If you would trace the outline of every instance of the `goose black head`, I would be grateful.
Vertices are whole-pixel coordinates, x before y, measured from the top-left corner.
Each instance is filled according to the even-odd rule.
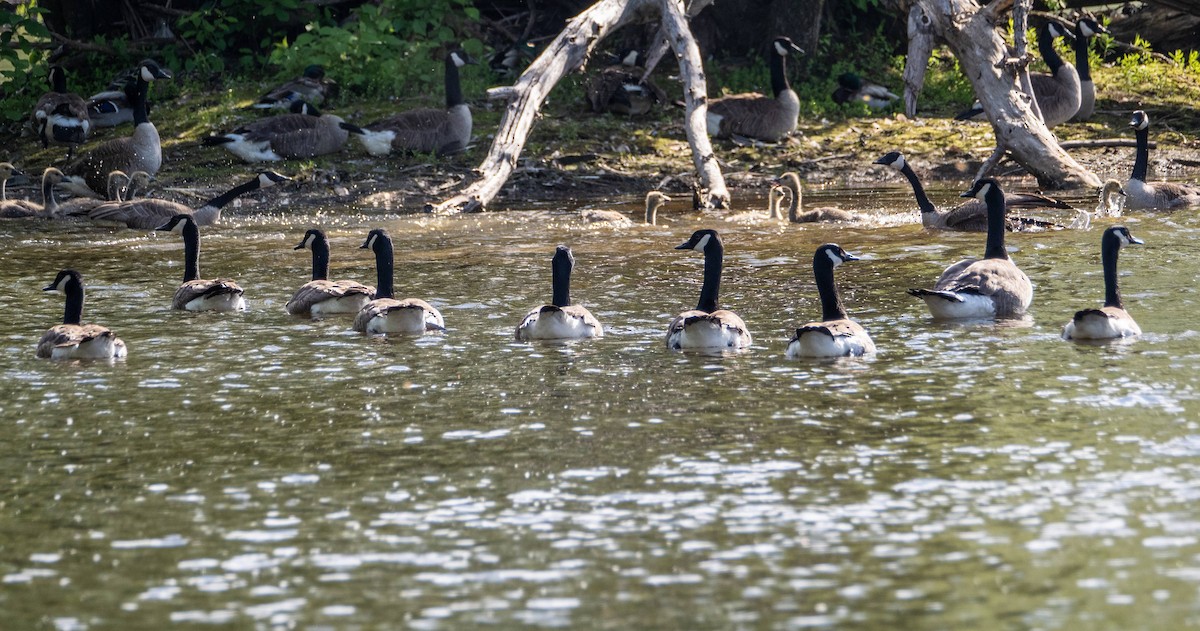
[[[970,189],[959,196],[964,197],[972,197],[977,199],[984,200],[989,193],[993,190],[1001,191],[999,184],[993,178],[986,178],[976,181]]]
[[[465,51],[461,49],[454,49],[447,54],[447,59],[453,62],[456,66],[460,68],[465,65],[475,65],[479,62],[473,58]]]
[[[305,234],[301,242],[292,249],[297,250],[305,249],[307,247],[312,247],[312,245],[318,241],[327,241],[326,236],[321,229],[309,229]]]
[[[1083,17],[1076,22],[1076,35],[1085,38],[1089,38],[1099,34],[1110,34],[1109,30],[1099,23],[1094,19],[1090,17]]]
[[[164,224],[156,228],[157,231],[164,231],[182,233],[185,228],[190,224],[194,227],[195,223],[191,215],[187,214],[177,214]]]
[[[897,170],[901,170],[905,165],[905,159],[902,153],[896,151],[892,151],[874,161],[873,164],[885,165]]]
[[[1121,225],[1116,225],[1108,228],[1105,232],[1106,237],[1112,236],[1117,239],[1119,246],[1123,246],[1133,244],[1144,244],[1144,241],[1133,236],[1125,226]]]
[[[1147,129],[1150,123],[1148,115],[1143,110],[1134,111],[1129,125],[1136,130],[1142,130]]]
[[[832,264],[835,268],[844,262],[851,261],[860,260],[859,258],[845,251],[841,246],[832,243],[828,243],[820,246],[816,251],[814,257],[814,264],[820,261],[821,257],[826,257]]]
[[[60,271],[53,282],[41,291],[55,291],[66,292],[68,286],[73,284],[82,286],[82,279],[81,275],[78,271],[71,269],[65,269]]]
[[[575,259],[569,246],[563,245],[556,246],[556,251],[552,259],[552,265],[556,266],[561,265],[566,265],[568,269],[572,269],[575,263]]]
[[[325,70],[323,66],[319,64],[313,64],[306,67],[303,72],[303,76],[311,79],[320,80],[325,77]]]
[[[170,72],[164,69],[156,62],[150,59],[146,59],[141,62],[139,66],[139,74],[142,79],[148,82],[160,79],[170,79],[174,76]]]
[[[1074,34],[1056,21],[1048,21],[1044,27],[1047,33],[1053,38],[1064,37],[1073,40],[1075,39]]]
[[[805,51],[793,42],[790,38],[779,36],[774,39],[773,44],[775,53],[781,56],[785,57],[792,53],[799,55],[805,54]]]
[[[270,170],[260,171],[258,175],[259,188],[268,188],[287,181],[291,181],[291,178]]]
[[[391,243],[390,234],[384,229],[378,228],[370,231],[366,240],[359,249],[369,249],[374,250],[379,247],[384,243]]]
[[[721,245],[721,240],[717,231],[710,229],[696,230],[685,243],[675,247],[678,250],[685,250],[689,249],[704,252],[710,247],[714,245]]]

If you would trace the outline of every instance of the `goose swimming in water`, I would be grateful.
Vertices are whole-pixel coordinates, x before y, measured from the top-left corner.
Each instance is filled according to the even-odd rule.
[[[36,356],[40,358],[61,359],[107,359],[127,357],[127,346],[109,329],[101,325],[81,323],[84,300],[84,290],[81,274],[73,269],[66,269],[59,272],[53,283],[42,291],[59,291],[66,295],[63,323],[47,330],[37,345]]]
[[[1119,252],[1122,247],[1132,244],[1143,244],[1142,240],[1135,238],[1125,226],[1112,226],[1104,231],[1101,241],[1101,251],[1106,297],[1104,305],[1101,309],[1086,309],[1076,312],[1072,320],[1065,325],[1062,332],[1063,340],[1099,340],[1131,337],[1140,335],[1142,331],[1134,320],[1124,308],[1118,284],[1117,264]]]
[[[375,288],[350,280],[329,281],[330,253],[328,241],[324,231],[317,229],[309,229],[303,239],[294,249],[299,250],[309,248],[312,252],[312,280],[299,288],[285,306],[289,314],[320,316],[330,314],[340,314],[357,313],[374,297]]]
[[[658,209],[672,199],[660,191],[654,190],[647,193],[645,201],[645,215],[644,220],[647,225],[656,225]]]
[[[823,207],[801,211],[803,196],[799,176],[793,172],[786,172],[774,181],[787,190],[790,198],[787,215],[790,223],[837,222],[848,222],[860,219],[856,213],[836,208]]]
[[[427,302],[419,299],[393,299],[393,278],[394,274],[393,243],[387,231],[382,229],[372,229],[360,249],[370,249],[375,253],[377,272],[377,287],[374,299],[366,304],[356,315],[353,326],[354,330],[370,334],[420,334],[445,331],[444,319],[438,310]]]
[[[569,247],[559,245],[552,259],[552,276],[553,294],[552,303],[533,308],[522,320],[515,330],[515,338],[520,341],[567,339],[581,339],[604,336],[601,323],[584,307],[570,304],[570,278],[574,265],[574,257]]]
[[[723,262],[723,244],[716,230],[706,229],[695,231],[689,240],[675,248],[695,250],[704,253],[704,279],[697,308],[679,314],[669,325],[666,337],[666,346],[673,350],[696,349],[740,349],[749,346],[753,340],[744,321],[736,313],[719,308],[718,298]]]
[[[822,305],[822,321],[808,323],[796,329],[794,337],[789,341],[785,353],[787,358],[812,357],[833,357],[858,356],[875,352],[875,346],[866,330],[856,322],[849,318],[840,299],[834,279],[834,269],[844,262],[860,260],[835,244],[824,244],[817,249],[813,259],[813,271]]]
[[[172,302],[172,309],[192,311],[212,311],[225,312],[246,310],[247,306],[242,288],[234,280],[222,278],[208,280],[200,278],[199,267],[200,235],[197,225],[191,214],[177,214],[166,223],[155,230],[179,233],[183,237],[185,248],[185,267],[183,283],[176,290]]]
[[[909,294],[924,299],[934,318],[945,319],[988,318],[1016,318],[1024,315],[1032,300],[1033,290],[1029,279],[1008,256],[1005,246],[1004,194],[997,182],[990,178],[980,180],[962,195],[984,200],[987,206],[989,225],[984,259],[965,259],[946,268],[932,289],[910,289]]]

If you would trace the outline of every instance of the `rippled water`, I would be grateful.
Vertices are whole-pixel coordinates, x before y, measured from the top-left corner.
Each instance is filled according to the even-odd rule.
[[[1015,259],[1036,282],[1032,322],[1022,326],[936,324],[904,289],[930,285],[947,263],[982,251],[982,235],[931,233],[896,220],[912,201],[896,190],[859,192],[842,202],[883,215],[878,226],[745,226],[669,208],[660,227],[584,227],[566,212],[531,211],[449,218],[374,216],[347,209],[312,215],[237,216],[203,233],[202,272],[241,280],[253,310],[239,315],[185,314],[167,308],[182,271],[179,237],[81,225],[5,222],[0,308],[0,481],[0,608],[7,627],[159,629],[182,622],[264,627],[461,629],[483,625],[579,628],[1181,628],[1196,621],[1200,568],[1200,337],[1196,333],[1199,220],[1193,214],[1135,215],[1124,220],[1147,245],[1125,250],[1121,260],[1127,305],[1147,334],[1133,345],[1081,346],[1057,339],[1072,311],[1103,302],[1098,246],[1101,229],[1012,236]],[[287,316],[282,306],[309,272],[309,253],[290,249],[313,224],[332,236],[334,277],[373,280],[373,260],[360,246],[369,227],[386,226],[396,239],[398,294],[428,299],[443,310],[449,333],[420,339],[363,338],[343,319],[313,321]],[[702,257],[672,249],[700,226],[723,230],[727,252],[722,302],[746,318],[756,346],[737,356],[709,357],[667,352],[660,337],[673,314],[696,304]],[[789,329],[820,314],[811,275],[812,251],[832,240],[865,259],[838,268],[847,309],[871,331],[881,352],[873,359],[807,363],[782,358]],[[113,326],[130,345],[130,358],[118,363],[56,363],[33,358],[37,338],[61,316],[62,295],[39,292],[66,265],[83,270],[89,291],[84,319]],[[578,259],[572,294],[607,325],[607,338],[577,345],[529,345],[511,341],[513,326],[529,308],[550,298],[549,259],[557,243],[571,244]]]

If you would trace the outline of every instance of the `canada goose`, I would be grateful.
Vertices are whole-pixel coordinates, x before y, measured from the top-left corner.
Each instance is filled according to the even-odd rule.
[[[210,280],[200,279],[199,262],[200,238],[198,228],[191,214],[179,214],[174,216],[166,223],[155,229],[182,234],[185,247],[185,264],[184,281],[175,292],[172,303],[172,309],[192,311],[215,311],[224,312],[245,310],[247,307],[243,289],[233,280],[221,278]]]
[[[776,222],[782,220],[783,216],[780,208],[783,199],[789,196],[788,190],[772,179],[768,194],[767,214],[756,211],[748,211],[726,216],[724,220],[731,223],[746,224],[754,224],[768,222]]]
[[[930,229],[977,232],[988,231],[988,209],[986,203],[974,199],[946,211],[939,211],[928,198],[918,177],[901,153],[893,150],[872,163],[888,166],[904,175],[912,187],[919,208],[923,227]],[[1005,194],[1006,214],[1017,208],[1034,208],[1038,207],[1072,209],[1070,205],[1060,200],[1034,193]],[[1060,227],[1052,222],[1020,216],[1006,216],[1005,229],[1011,231],[1054,228]]]
[[[644,220],[647,225],[656,225],[658,209],[672,199],[665,194],[656,190],[648,191],[645,201],[645,215]]]
[[[261,119],[245,124],[230,132],[205,138],[201,143],[206,146],[220,146],[246,162],[275,161],[298,158],[308,158],[338,152],[345,144],[351,131],[358,130],[356,126],[346,123],[338,116],[322,113],[306,102],[298,101],[293,103],[290,112]]]
[[[373,229],[360,249],[370,249],[375,253],[377,272],[377,287],[374,299],[366,304],[356,315],[353,326],[354,330],[370,334],[423,334],[445,330],[444,319],[438,310],[423,299],[393,299],[393,242],[385,229]]]
[[[1120,182],[1115,179],[1107,179],[1100,191],[1098,204],[1095,210],[1097,216],[1104,216],[1117,217],[1121,216],[1126,200],[1126,194]]]
[[[158,131],[148,118],[145,103],[150,81],[172,78],[170,74],[152,60],[144,60],[139,67],[138,79],[128,89],[133,108],[134,131],[130,136],[107,141],[89,151],[64,170],[67,175],[81,178],[86,186],[81,186],[73,180],[69,187],[75,194],[95,196],[106,187],[108,174],[115,169],[131,173],[138,170],[145,171],[152,176],[158,172],[162,162],[161,146]]]
[[[52,327],[45,332],[37,345],[36,356],[40,358],[63,359],[103,359],[122,358],[127,356],[127,346],[109,328],[94,324],[81,325],[84,297],[84,289],[80,273],[71,269],[65,269],[60,271],[52,284],[44,288],[43,291],[60,291],[66,295],[63,323]]]
[[[393,151],[401,153],[436,153],[439,157],[464,151],[470,140],[472,128],[472,115],[463,97],[459,76],[461,66],[478,63],[461,50],[451,50],[445,57],[445,87],[446,109],[422,108],[406,111],[376,122],[354,132],[368,153],[375,156],[387,155]]]
[[[1126,203],[1130,209],[1169,209],[1189,206],[1200,205],[1200,187],[1165,182],[1147,183],[1149,154],[1148,139],[1149,118],[1144,111],[1138,110],[1133,113],[1130,126],[1134,128],[1137,145],[1135,162],[1130,179],[1125,183]]]
[[[301,76],[282,84],[263,95],[252,107],[259,109],[278,109],[289,110],[296,102],[303,101],[313,105],[320,105],[324,99],[335,91],[336,84],[331,80],[325,78],[325,69],[320,65],[314,64],[306,67]]]
[[[813,271],[822,305],[822,321],[808,323],[796,329],[794,337],[788,342],[785,353],[787,358],[857,356],[876,352],[875,346],[869,335],[863,327],[849,318],[840,299],[834,279],[834,269],[844,262],[860,260],[835,244],[825,244],[817,248],[813,260]]]
[[[197,226],[206,226],[218,223],[224,206],[237,197],[252,191],[270,187],[291,179],[273,171],[262,171],[252,179],[231,189],[212,199],[199,208],[194,209],[179,203],[167,200],[146,198],[121,202],[102,203],[88,210],[74,214],[86,216],[91,220],[120,223],[130,228],[147,230],[156,229],[174,216],[182,214],[190,215]]]
[[[1110,226],[1102,235],[1101,244],[1101,252],[1106,295],[1104,307],[1097,309],[1086,309],[1076,312],[1072,320],[1065,325],[1062,332],[1063,340],[1095,340],[1130,337],[1141,335],[1141,329],[1124,308],[1118,285],[1117,265],[1120,248],[1130,244],[1144,244],[1142,240],[1135,238],[1125,226]]]
[[[716,230],[706,229],[695,231],[689,240],[674,249],[696,249],[704,254],[704,279],[697,308],[680,313],[669,325],[666,336],[666,346],[673,350],[690,349],[739,349],[749,346],[753,340],[745,323],[735,312],[719,309],[718,298],[723,260],[723,244]]]
[[[657,104],[669,102],[665,92],[649,79],[642,81],[641,76],[643,72],[639,65],[639,52],[631,49],[613,63],[590,77],[585,88],[586,97],[594,114],[608,112],[630,116],[638,116],[647,113]]]
[[[842,104],[853,102],[861,102],[873,109],[884,109],[897,101],[900,97],[883,86],[863,79],[855,73],[848,72],[838,76],[837,80],[839,87],[834,91],[832,98],[835,103]]]
[[[1078,111],[1082,100],[1080,76],[1075,67],[1069,63],[1064,62],[1054,47],[1054,38],[1067,37],[1074,39],[1074,35],[1056,22],[1050,21],[1037,30],[1039,50],[1051,73],[1030,73],[1031,86],[1045,125],[1050,128],[1067,121]],[[983,113],[982,105],[977,100],[972,107],[954,116],[958,120],[965,120]]]
[[[45,149],[51,144],[68,146],[68,160],[73,157],[74,148],[86,141],[91,125],[87,107],[83,99],[78,95],[67,91],[65,69],[58,65],[50,67],[48,79],[52,90],[42,95],[35,106],[32,118],[34,128]]]
[[[53,189],[67,179],[59,169],[52,167],[48,167],[43,174],[41,190],[43,195],[44,205],[40,205],[26,200],[5,200],[0,203],[0,218],[8,219],[31,218],[53,218],[58,216],[59,208]],[[0,173],[4,168],[0,166]]]
[[[788,191],[790,198],[788,210],[788,220],[793,223],[830,222],[836,221],[841,222],[855,221],[858,217],[855,213],[841,209],[824,207],[801,212],[802,194],[799,176],[793,172],[786,172],[777,178],[774,182],[783,187]]]
[[[786,37],[777,37],[773,40],[769,61],[773,98],[757,93],[739,94],[708,100],[707,128],[710,135],[720,138],[728,138],[735,135],[776,143],[796,128],[799,110],[799,98],[789,86],[786,74],[786,58],[790,53],[804,54],[803,50]]]
[[[522,39],[510,44],[496,48],[486,58],[490,70],[500,78],[510,79],[518,75],[525,59],[532,59],[537,53],[536,46],[532,43]]]
[[[601,323],[584,307],[570,304],[570,278],[574,265],[574,257],[569,247],[559,245],[552,259],[552,275],[553,295],[551,304],[533,308],[522,320],[515,330],[515,339],[519,341],[564,339],[581,339],[604,336]]]
[[[934,317],[941,319],[974,318],[1015,318],[1023,315],[1032,301],[1033,288],[1029,279],[1008,256],[1005,246],[1004,194],[996,180],[988,178],[980,180],[962,196],[983,199],[987,204],[989,225],[984,259],[965,259],[946,268],[932,290],[922,289],[909,289],[909,294],[924,299]]]
[[[375,288],[350,280],[329,281],[330,252],[327,238],[324,232],[318,229],[309,229],[303,239],[294,249],[299,250],[310,248],[312,252],[312,280],[299,288],[285,306],[288,312],[293,315],[309,315],[316,316],[332,314],[358,313],[374,296]]]
[[[1089,44],[1090,38],[1098,34],[1110,34],[1107,29],[1090,17],[1083,17],[1076,21],[1074,34],[1075,38],[1074,44],[1076,67],[1080,80],[1081,88],[1081,104],[1072,121],[1087,121],[1094,112],[1095,98],[1095,87],[1090,74],[1089,51]]]
[[[112,201],[119,202],[123,201],[122,191],[130,187],[130,177],[122,171],[116,170],[109,173],[106,200],[92,197],[75,197],[60,204],[58,213],[63,216],[78,216],[85,215],[92,210],[101,205]]]

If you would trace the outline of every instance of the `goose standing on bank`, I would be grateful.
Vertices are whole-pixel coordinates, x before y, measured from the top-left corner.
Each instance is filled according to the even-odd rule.
[[[137,80],[131,84],[128,89],[133,111],[134,131],[130,136],[107,141],[89,151],[65,170],[66,175],[82,179],[86,186],[70,185],[72,192],[81,195],[95,196],[106,189],[108,175],[113,169],[130,173],[141,170],[153,176],[159,171],[162,161],[161,143],[157,129],[147,118],[146,99],[150,81],[172,78],[170,74],[152,60],[144,60],[139,67]]]
[[[1068,37],[1074,39],[1074,35],[1056,22],[1050,21],[1037,30],[1037,35],[1039,51],[1050,70],[1050,74],[1030,72],[1031,87],[1044,123],[1048,129],[1070,120],[1080,108],[1082,97],[1080,75],[1074,66],[1064,61],[1054,47],[1054,40],[1060,37]],[[955,116],[956,120],[966,120],[984,113],[981,102],[977,101],[971,107]]]
[[[109,329],[97,324],[81,324],[84,299],[84,290],[81,274],[71,268],[60,271],[52,284],[44,288],[43,291],[59,291],[66,295],[63,323],[52,327],[45,332],[37,345],[36,356],[40,358],[61,359],[107,359],[127,357],[127,346]]]
[[[66,82],[66,72],[63,67],[55,65],[50,68],[48,78],[52,90],[41,96],[34,109],[32,120],[35,130],[42,143],[44,149],[51,144],[68,146],[68,160],[72,158],[75,147],[86,141],[91,127],[91,123],[86,102],[78,95],[67,91]]]
[[[854,221],[859,218],[855,213],[841,209],[825,207],[801,211],[802,198],[801,183],[798,175],[793,172],[787,172],[778,177],[774,182],[788,191],[790,200],[787,215],[790,222],[795,223],[828,222],[845,222]]]
[[[49,166],[43,173],[41,188],[44,202],[43,206],[27,200],[6,200],[0,203],[0,218],[5,219],[38,218],[57,218],[59,211],[59,206],[54,193],[55,187],[67,179],[59,169]],[[0,171],[4,170],[0,166]]]
[[[910,289],[909,294],[924,299],[933,317],[941,319],[985,318],[1015,318],[1023,316],[1032,301],[1033,289],[1029,279],[1008,256],[1005,246],[1004,193],[996,181],[990,178],[980,180],[962,196],[983,199],[987,205],[989,225],[984,259],[965,259],[946,268],[932,290],[924,289]]]
[[[247,308],[243,289],[233,280],[221,278],[210,280],[200,279],[199,265],[200,237],[198,227],[190,214],[179,214],[171,218],[166,224],[159,226],[157,230],[179,233],[183,237],[185,248],[185,262],[184,281],[175,292],[172,303],[172,309],[192,311],[216,311],[220,312],[241,311]]]
[[[257,120],[243,125],[228,133],[207,137],[201,143],[206,146],[220,146],[244,161],[248,163],[289,159],[304,159],[338,152],[346,143],[350,133],[359,129],[333,114],[323,114],[310,104],[302,101],[293,102],[290,112]]]
[[[330,80],[326,79],[324,66],[314,64],[306,67],[302,75],[286,82],[266,93],[252,107],[258,109],[275,109],[290,110],[295,103],[303,101],[315,106],[321,104],[327,96],[334,91],[335,84]]]
[[[875,352],[875,346],[869,335],[863,327],[849,318],[839,296],[834,278],[834,269],[845,262],[860,260],[835,244],[825,244],[816,249],[813,260],[813,271],[822,306],[822,321],[808,323],[796,329],[794,337],[788,342],[785,353],[787,358],[810,357],[833,357],[858,356]]]
[[[1149,155],[1148,139],[1149,117],[1144,111],[1138,110],[1133,113],[1130,124],[1135,130],[1137,148],[1134,166],[1130,179],[1125,183],[1126,203],[1130,209],[1169,209],[1200,205],[1200,187],[1166,182],[1147,183]]]
[[[222,210],[230,201],[246,193],[264,188],[268,188],[291,179],[273,171],[262,171],[252,179],[231,189],[212,199],[196,209],[168,200],[146,198],[134,200],[103,203],[91,208],[74,214],[86,217],[94,221],[121,223],[132,229],[154,230],[175,216],[182,214],[190,215],[197,226],[209,226],[219,222]]]
[[[679,314],[669,325],[666,336],[666,347],[674,350],[697,349],[742,349],[752,344],[752,338],[745,323],[736,313],[719,308],[718,298],[723,262],[723,244],[716,230],[706,229],[695,231],[689,240],[675,248],[695,250],[704,253],[704,278],[697,308]]]
[[[1101,241],[1101,252],[1106,296],[1104,307],[1097,309],[1086,309],[1076,312],[1072,320],[1065,325],[1062,332],[1063,340],[1097,340],[1132,337],[1140,335],[1142,331],[1135,321],[1124,309],[1118,285],[1117,264],[1120,249],[1127,245],[1144,243],[1142,240],[1135,238],[1125,226],[1112,226],[1104,231]]]
[[[986,232],[989,228],[989,217],[987,204],[976,198],[946,211],[939,211],[929,199],[917,175],[900,152],[892,151],[873,162],[887,166],[901,173],[910,183],[920,211],[922,225],[928,229],[975,232]],[[1055,228],[1060,227],[1053,222],[1018,216],[1006,216],[1016,208],[1049,208],[1072,209],[1070,205],[1060,200],[1034,193],[1015,193],[1005,195],[1005,230],[1012,231]]]
[[[533,308],[523,319],[517,327],[515,333],[515,339],[519,341],[542,340],[583,339],[603,336],[602,324],[585,307],[570,304],[570,278],[575,262],[571,249],[567,246],[559,245],[552,259],[552,282],[553,292],[551,304]]]
[[[328,241],[324,232],[318,229],[309,229],[303,239],[294,249],[299,250],[309,248],[312,252],[312,280],[299,288],[285,306],[286,310],[293,315],[311,315],[315,317],[330,314],[358,313],[374,297],[375,289],[352,280],[329,281],[330,253]]]
[[[366,304],[356,315],[353,326],[354,330],[370,334],[420,334],[445,331],[444,319],[438,310],[427,302],[419,299],[395,299],[393,287],[394,269],[393,242],[385,229],[373,229],[360,249],[371,249],[375,254],[377,270],[377,286],[374,299]]]
[[[786,37],[776,37],[772,43],[769,61],[773,98],[757,93],[738,94],[708,100],[707,129],[709,134],[718,138],[740,136],[770,142],[777,142],[796,129],[800,105],[798,96],[789,86],[786,71],[786,58],[790,53],[804,54],[803,50]]]
[[[1091,117],[1094,111],[1095,101],[1095,86],[1090,74],[1089,47],[1090,39],[1098,34],[1109,34],[1108,30],[1090,17],[1085,17],[1076,21],[1074,34],[1075,64],[1080,81],[1081,89],[1081,102],[1078,110],[1072,120],[1085,121]]]
[[[659,191],[653,190],[648,192],[645,201],[645,210],[644,223],[650,225],[656,225],[658,210],[665,204],[671,201],[670,197]]]
[[[439,157],[464,151],[470,140],[473,122],[470,110],[463,97],[459,75],[460,69],[465,65],[478,63],[463,51],[457,49],[449,52],[445,58],[445,109],[423,108],[406,111],[374,123],[354,132],[369,154],[376,156],[386,155],[394,151],[398,153],[436,153]]]

